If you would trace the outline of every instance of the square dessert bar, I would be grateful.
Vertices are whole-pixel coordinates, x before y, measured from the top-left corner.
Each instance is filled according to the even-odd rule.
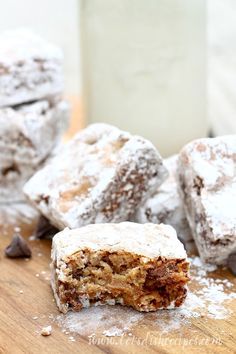
[[[177,238],[175,230],[170,226],[164,225],[146,224],[142,225],[129,222],[124,222],[119,224],[99,224],[89,225],[79,229],[70,230],[68,228],[54,236],[52,248],[52,287],[59,310],[65,313],[70,310],[78,311],[85,307],[109,304],[113,305],[118,304],[130,306],[139,311],[154,311],[161,309],[179,307],[185,299],[187,291],[186,284],[189,279],[188,271],[189,267],[186,253],[182,244]]]
[[[178,155],[174,155],[164,160],[164,164],[169,172],[169,176],[157,189],[153,194],[137,211],[134,218],[134,221],[140,223],[147,223],[149,222],[159,224],[161,223],[168,224],[174,227],[177,232],[177,236],[184,244],[190,242],[192,239],[191,231],[189,227],[185,212],[183,203],[178,190],[177,175],[177,167]]]
[[[65,227],[74,228],[84,226],[91,223],[120,222],[128,220],[135,211],[164,180],[167,176],[167,171],[157,150],[149,141],[122,131],[112,126],[100,123],[91,125],[77,134],[73,140],[67,144],[51,162],[31,178],[25,186],[24,190],[29,199],[52,224],[60,229]]]
[[[63,56],[60,49],[44,41],[44,40],[25,30],[11,30],[0,35],[0,107],[17,105],[23,103],[62,94],[63,89],[63,83],[62,66]]]
[[[179,183],[187,217],[200,255],[203,260],[210,263],[221,264],[225,263],[229,254],[236,249],[236,135],[213,138],[200,139],[190,143],[184,147],[179,156]]]
[[[51,154],[52,150],[57,144],[67,124],[69,115],[69,109],[67,103],[63,101],[55,102],[45,100],[34,103],[17,106],[13,108],[4,108],[0,109],[0,202],[7,202],[20,201],[25,199],[22,189],[26,182],[45,161],[46,158]]]

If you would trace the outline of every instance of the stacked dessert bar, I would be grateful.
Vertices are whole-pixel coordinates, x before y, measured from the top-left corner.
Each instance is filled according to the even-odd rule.
[[[223,265],[227,263],[227,259],[236,251],[236,135],[231,135],[208,139],[198,139],[186,145],[180,153],[178,164],[178,177],[181,195],[189,224],[200,255],[203,261],[215,264]]]
[[[185,247],[192,243],[192,235],[187,221],[183,203],[178,189],[177,177],[177,173],[178,155],[174,155],[164,160],[164,165],[167,169],[169,173],[168,177],[143,204],[137,210],[134,217],[134,221],[138,223],[153,223],[158,224],[162,223],[170,225],[174,227],[177,232],[179,238],[185,245]]]
[[[63,86],[63,75],[62,71],[63,57],[60,49],[29,32],[24,30],[6,32],[0,35],[0,202],[24,201],[22,187],[29,178],[44,164],[59,141],[67,125],[69,115],[68,104],[62,100]]]
[[[79,133],[42,169],[35,174],[25,185],[24,190],[30,201],[54,225],[60,229],[67,227],[72,228],[82,227],[89,224],[119,222],[130,220],[136,208],[146,201],[149,197],[165,179],[168,173],[162,162],[161,156],[152,144],[142,137],[134,136],[115,127],[105,124],[99,123],[91,125]]]

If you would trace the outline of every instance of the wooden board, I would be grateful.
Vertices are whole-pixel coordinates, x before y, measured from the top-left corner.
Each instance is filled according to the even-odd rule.
[[[157,326],[152,326],[150,321],[131,331],[135,339],[135,343],[130,342],[132,337],[128,338],[128,342],[119,343],[120,337],[116,338],[118,344],[103,344],[89,345],[89,337],[74,335],[75,342],[71,342],[66,335],[57,324],[53,323],[51,318],[56,316],[58,312],[54,302],[50,287],[49,276],[50,253],[51,241],[47,240],[40,240],[28,241],[33,251],[33,258],[27,262],[23,259],[15,260],[9,259],[4,256],[4,249],[10,241],[15,227],[21,227],[21,231],[26,239],[31,235],[35,227],[35,222],[22,225],[20,219],[7,226],[7,218],[4,214],[5,223],[0,226],[0,270],[0,353],[52,353],[141,353],[145,352],[152,353],[181,353],[183,349],[183,339],[196,339],[198,344],[188,345],[184,350],[200,353],[235,353],[236,321],[235,311],[236,307],[236,301],[230,302],[230,307],[235,313],[225,320],[218,320],[206,318],[192,318],[189,324],[183,324],[180,329],[164,334],[159,332]],[[41,328],[51,323],[53,327],[52,335],[48,337],[41,337],[40,332]],[[226,271],[220,270],[217,275],[226,277],[234,281],[231,275]],[[213,338],[220,338],[220,344],[204,344],[208,339],[211,343]],[[157,343],[145,342],[150,334],[157,339]],[[177,343],[181,337],[181,343]],[[191,286],[192,290],[196,284]]]

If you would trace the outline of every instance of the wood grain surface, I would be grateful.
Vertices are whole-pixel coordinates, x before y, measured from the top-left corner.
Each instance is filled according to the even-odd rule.
[[[189,324],[184,322],[180,327],[163,335],[156,324],[155,327],[150,320],[132,329],[132,337],[115,337],[115,344],[103,342],[91,344],[88,337],[74,334],[75,341],[70,340],[68,334],[63,333],[62,329],[52,320],[59,314],[53,298],[50,286],[50,274],[49,269],[51,240],[29,240],[29,236],[33,234],[37,218],[24,220],[21,215],[13,218],[7,215],[11,207],[8,207],[8,211],[0,207],[0,353],[8,354],[29,353],[48,353],[52,354],[69,353],[161,353],[208,353],[235,353],[236,345],[236,300],[231,301],[229,306],[232,311],[231,316],[223,320],[217,320],[204,317],[191,318]],[[4,249],[9,243],[16,227],[20,227],[22,234],[31,246],[33,254],[32,259],[27,261],[23,259],[16,260],[5,258]],[[217,270],[214,276],[226,278],[235,283],[233,276],[227,270]],[[51,336],[45,337],[40,335],[41,328],[51,324],[53,329]],[[192,291],[198,286],[193,282],[189,285]],[[150,341],[150,332],[155,341]],[[182,343],[187,339],[186,346]],[[191,343],[190,339],[198,341]]]

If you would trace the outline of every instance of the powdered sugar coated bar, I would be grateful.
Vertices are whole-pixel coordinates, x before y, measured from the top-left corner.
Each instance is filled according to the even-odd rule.
[[[169,176],[163,183],[145,203],[138,209],[136,214],[133,220],[139,223],[146,223],[150,222],[159,224],[160,223],[168,224],[172,226],[176,229],[179,239],[184,243],[189,242],[192,238],[191,232],[187,221],[183,203],[178,191],[177,174],[177,165],[178,155],[175,155],[163,161],[169,173]]]
[[[61,95],[63,87],[62,62],[63,58],[61,50],[55,46],[48,43],[39,37],[26,30],[16,30],[2,33],[0,36],[0,107],[11,106],[45,98],[50,96]]]
[[[200,139],[192,142],[185,146],[180,154],[179,163],[179,183],[187,217],[199,252],[202,259],[207,262],[219,264],[224,264],[229,254],[236,249],[236,135],[231,136],[226,136],[209,139]]]
[[[43,169],[34,175],[26,185],[24,189],[27,196],[41,212],[46,217],[59,229],[66,227],[74,228],[83,226],[92,223],[117,222],[128,220],[134,213],[138,206],[145,201],[167,177],[167,171],[158,152],[150,142],[140,137],[131,135],[112,126],[104,124],[94,124],[77,134],[73,140]]]
[[[52,250],[52,286],[57,304],[60,310],[65,313],[70,310],[78,311],[85,307],[109,304],[113,305],[118,304],[130,306],[139,311],[155,311],[162,308],[171,308],[181,306],[186,296],[186,284],[189,279],[188,272],[189,265],[186,259],[187,256],[182,244],[177,238],[175,230],[171,226],[148,224],[143,225],[127,222],[117,224],[103,224],[89,225],[79,229],[70,230],[66,229],[54,236]]]
[[[52,150],[57,144],[67,124],[69,116],[69,111],[67,103],[63,101],[56,102],[51,102],[47,100],[43,100],[35,103],[21,105],[14,108],[4,108],[0,109],[0,202],[7,202],[20,201],[25,199],[22,189],[26,182],[45,161],[46,158],[51,154]]]

